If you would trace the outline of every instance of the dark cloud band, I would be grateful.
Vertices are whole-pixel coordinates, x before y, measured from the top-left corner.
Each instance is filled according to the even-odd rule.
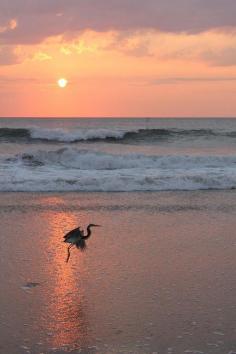
[[[97,31],[141,29],[150,28],[162,31],[173,32],[199,32],[211,29],[236,26],[236,0],[230,0],[120,0],[19,0],[1,0],[0,5],[0,28],[4,26],[12,19],[16,19],[18,24],[16,28],[9,30],[0,32],[0,38],[2,42],[9,43],[35,43],[40,41],[49,36],[71,33],[87,29],[92,29]]]

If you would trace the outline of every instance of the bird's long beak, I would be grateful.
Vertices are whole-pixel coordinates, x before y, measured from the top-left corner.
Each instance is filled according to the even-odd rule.
[[[96,227],[101,227],[101,225],[93,225]]]

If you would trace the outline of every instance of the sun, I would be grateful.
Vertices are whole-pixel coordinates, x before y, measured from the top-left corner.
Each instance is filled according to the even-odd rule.
[[[61,88],[65,88],[67,86],[68,82],[68,80],[64,78],[60,78],[57,82],[58,86]]]

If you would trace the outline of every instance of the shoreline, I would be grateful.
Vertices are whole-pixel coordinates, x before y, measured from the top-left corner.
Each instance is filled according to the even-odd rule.
[[[236,293],[235,282],[236,270],[235,250],[236,204],[235,191],[179,192],[95,193],[0,193],[1,233],[1,255],[0,332],[1,351],[8,354],[47,353],[63,354],[67,352],[99,354],[120,353],[148,354],[156,352],[178,354],[189,353],[220,354],[236,351],[234,322],[236,313],[235,299]],[[101,224],[88,241],[88,247],[84,254],[73,248],[70,260],[66,265],[67,248],[63,242],[63,235],[74,227],[80,225],[84,228],[91,222]]]

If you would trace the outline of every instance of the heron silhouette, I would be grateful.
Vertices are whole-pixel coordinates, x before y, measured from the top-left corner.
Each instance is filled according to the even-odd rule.
[[[64,242],[70,244],[68,248],[68,255],[66,261],[67,262],[69,261],[70,255],[70,249],[74,246],[75,246],[82,251],[84,251],[86,248],[86,243],[85,241],[91,236],[92,232],[91,228],[94,227],[99,227],[102,225],[90,224],[87,227],[87,235],[84,234],[84,230],[83,230],[79,227],[76,228],[67,233],[64,237]]]

